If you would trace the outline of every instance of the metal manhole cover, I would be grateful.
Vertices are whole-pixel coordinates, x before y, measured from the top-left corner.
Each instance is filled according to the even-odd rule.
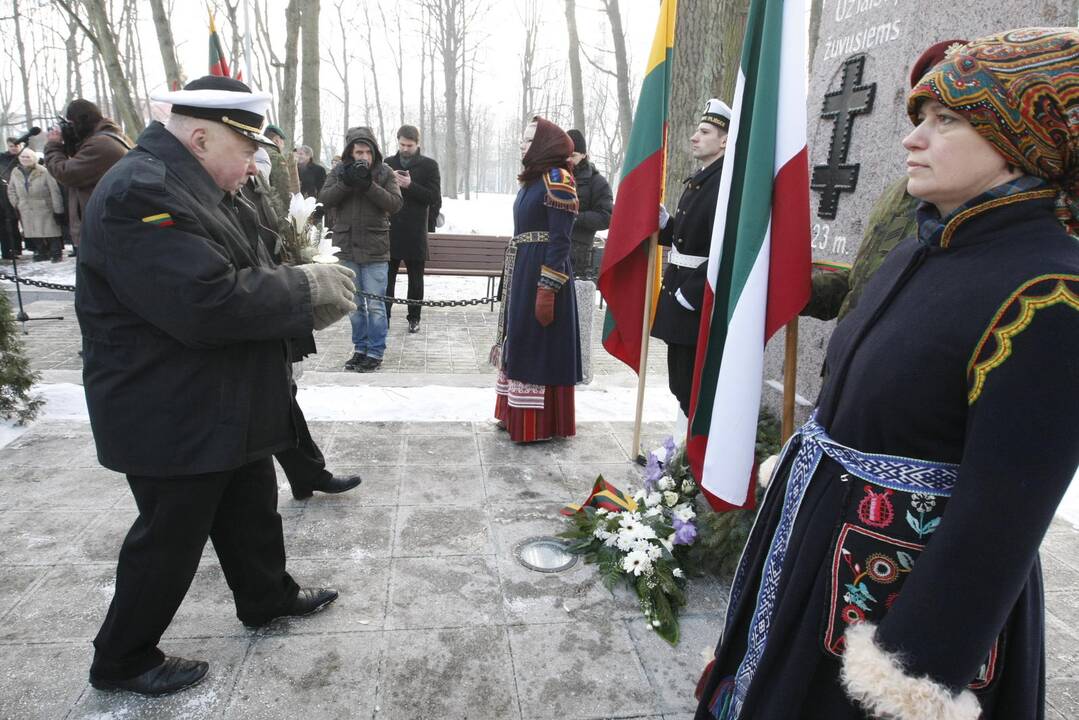
[[[564,571],[576,564],[577,556],[567,551],[567,544],[559,538],[545,536],[527,538],[519,543],[514,549],[515,556],[520,563],[531,570],[550,573]]]

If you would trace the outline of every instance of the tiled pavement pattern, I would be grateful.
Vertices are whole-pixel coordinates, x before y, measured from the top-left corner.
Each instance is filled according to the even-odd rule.
[[[520,448],[487,423],[313,423],[312,428],[334,471],[363,473],[365,484],[351,493],[296,502],[280,477],[282,514],[290,570],[302,584],[329,584],[342,590],[341,600],[317,616],[250,632],[237,621],[213,551],[208,548],[191,589],[162,644],[168,652],[210,660],[210,676],[199,687],[158,701],[101,693],[86,684],[92,639],[111,597],[116,554],[136,510],[122,477],[97,466],[88,424],[55,421],[40,423],[0,452],[0,718],[196,719],[355,718],[502,720],[632,718],[689,720],[693,685],[718,635],[727,592],[717,582],[693,581],[680,645],[673,649],[649,631],[629,593],[604,590],[593,567],[578,565],[562,574],[537,574],[515,563],[513,548],[523,538],[559,531],[558,506],[583,497],[599,472],[621,486],[638,483],[638,470],[627,458],[629,423],[586,423],[575,439]],[[1057,522],[1042,549],[1047,591],[1049,719],[1079,718],[1079,532]],[[480,351],[493,330],[485,311],[426,311],[423,333],[407,338],[402,315],[393,319],[390,348],[409,342],[424,349],[424,366],[408,372],[482,373]],[[70,301],[30,305],[31,316],[62,312],[69,320],[31,324],[26,344],[46,381],[78,367]],[[319,338],[326,357],[347,345],[347,330],[337,328]],[[660,422],[646,427],[646,448],[671,431]],[[388,372],[406,363],[407,349],[397,347]]]

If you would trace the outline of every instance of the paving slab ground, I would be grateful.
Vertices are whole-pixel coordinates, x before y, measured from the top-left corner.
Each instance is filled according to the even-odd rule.
[[[583,497],[599,472],[622,487],[639,483],[640,471],[627,455],[629,422],[582,422],[576,439],[516,447],[486,422],[315,422],[311,428],[334,471],[362,473],[365,483],[354,492],[295,502],[279,472],[280,503],[290,570],[301,583],[337,586],[342,598],[321,614],[252,631],[239,624],[215,556],[207,548],[188,596],[162,642],[167,652],[209,660],[211,673],[200,687],[157,701],[96,691],[86,683],[93,639],[112,595],[116,554],[136,511],[122,477],[97,465],[88,423],[45,420],[0,450],[0,719],[229,720],[360,718],[404,720],[598,720],[602,718],[690,720],[694,684],[714,645],[725,609],[726,587],[718,581],[693,580],[679,647],[673,648],[650,632],[629,592],[604,589],[593,567],[580,564],[557,575],[532,572],[517,563],[512,550],[522,539],[560,531],[559,506]],[[1047,596],[1048,718],[1079,718],[1079,531],[1057,521],[1042,546]],[[34,366],[48,374],[77,370],[77,329],[66,320],[32,326],[26,340]],[[451,319],[449,311],[425,313],[425,329],[463,323],[468,335],[489,332],[487,317]],[[450,365],[464,382],[476,382],[479,371],[458,355],[476,354],[463,343],[450,351]],[[645,447],[654,446],[672,430],[668,422],[645,426]],[[70,303],[43,301],[30,306],[31,314],[59,311],[72,317]],[[335,353],[344,337],[326,334],[319,344]],[[394,316],[390,344],[405,335],[403,318]]]

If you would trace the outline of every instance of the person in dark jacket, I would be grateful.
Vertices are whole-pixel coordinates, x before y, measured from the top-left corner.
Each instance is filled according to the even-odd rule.
[[[198,683],[207,672],[207,663],[165,656],[157,646],[194,577],[207,538],[211,538],[242,623],[256,628],[282,616],[303,616],[321,609],[338,597],[333,589],[300,589],[287,572],[272,455],[295,444],[286,341],[334,323],[352,309],[352,273],[337,266],[276,267],[259,240],[257,211],[236,192],[255,170],[256,143],[269,143],[259,132],[271,97],[230,78],[208,76],[188,83],[184,90],[154,95],[155,100],[174,103],[167,127],[155,121],[139,136],[138,146],[104,176],[86,208],[74,301],[83,339],[84,389],[99,462],[126,477],[140,511],[120,550],[113,601],[96,639],[90,682],[96,688],[160,696]]]
[[[575,277],[594,277],[593,251],[596,232],[609,229],[613,207],[613,195],[608,181],[596,168],[587,155],[587,147],[583,134],[578,130],[572,129],[566,132],[574,144],[574,150],[569,159],[572,168],[580,206],[580,211],[574,223],[572,235],[573,249],[572,259]]]
[[[54,127],[49,130],[44,151],[46,167],[54,178],[67,188],[69,230],[74,248],[72,255],[76,254],[79,245],[83,212],[95,187],[104,174],[129,151],[131,142],[113,120],[103,117],[97,106],[88,100],[76,99],[70,103],[65,113],[69,126],[70,137],[65,140],[62,129]]]
[[[7,137],[6,152],[0,158],[0,249],[3,259],[10,260],[15,256],[21,255],[22,249],[22,238],[19,231],[17,211],[10,202],[8,192],[8,184],[12,173],[19,165],[18,158],[23,146],[13,137]]]
[[[976,40],[952,51],[916,83],[905,105],[914,128],[904,139],[909,192],[920,200],[917,235],[901,241],[869,280],[857,305],[836,328],[826,353],[827,374],[812,418],[791,439],[773,474],[733,582],[722,639],[702,684],[696,720],[819,718],[834,720],[1041,720],[1046,716],[1044,600],[1039,548],[1079,460],[1079,246],[1074,237],[1079,229],[1079,32],[1074,28],[1026,28]]]
[[[310,146],[304,145],[296,148],[295,157],[300,185],[300,193],[305,197],[317,197],[325,185],[327,174],[325,168],[316,162],[313,155],[313,150]]]
[[[304,358],[317,352],[314,336],[309,333],[301,337],[290,338],[288,342],[292,404],[290,409],[296,430],[297,441],[295,446],[276,452],[274,456],[284,472],[294,498],[300,501],[312,497],[314,492],[333,494],[344,492],[359,486],[363,480],[359,474],[339,478],[326,469],[325,457],[312,436],[304,414],[296,399],[298,388],[296,382],[299,376],[295,372]],[[276,229],[281,226],[274,201],[275,191],[260,171],[246,182],[240,192],[257,208],[259,221],[259,236],[275,263],[282,264],[282,240]]]
[[[338,255],[344,265],[357,274],[357,291],[385,296],[390,255],[390,216],[401,209],[403,202],[395,173],[384,162],[372,131],[366,127],[355,127],[347,131],[343,160],[330,175],[318,199],[329,209],[334,211],[333,244],[341,249]],[[388,321],[384,301],[369,299],[357,294],[355,300],[357,308],[351,315],[353,355],[345,364],[345,369],[361,372],[376,371],[381,365],[385,350]]]
[[[727,105],[718,99],[709,99],[699,124],[689,142],[693,156],[702,167],[687,179],[674,216],[669,218],[665,209],[660,207],[660,244],[671,248],[663,277],[651,336],[663,340],[667,345],[669,388],[678,400],[683,415],[688,415],[709,254],[731,111]]]
[[[397,133],[398,152],[386,159],[386,163],[395,173],[403,198],[403,207],[390,217],[390,234],[391,254],[388,273],[387,294],[395,297],[396,280],[402,260],[406,265],[408,277],[407,299],[423,301],[424,268],[427,257],[428,222],[432,209],[437,214],[442,202],[439,166],[434,159],[422,155],[419,144],[420,136],[417,127],[404,124]],[[409,333],[419,332],[422,306],[409,304],[407,313]],[[392,304],[386,303],[387,316],[391,315]]]

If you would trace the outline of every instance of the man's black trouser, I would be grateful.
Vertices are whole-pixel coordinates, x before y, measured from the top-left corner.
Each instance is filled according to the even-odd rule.
[[[10,259],[14,255],[21,254],[23,246],[21,234],[19,230],[17,221],[15,217],[0,216],[0,253],[4,259]]]
[[[127,476],[139,513],[120,550],[114,596],[104,622],[94,642],[96,651],[90,673],[103,680],[123,680],[140,674],[161,663],[165,655],[156,647],[183,599],[194,576],[207,538],[212,541],[226,580],[233,593],[238,619],[250,625],[262,624],[280,614],[295,598],[299,588],[286,571],[281,519],[277,511],[277,488],[272,459],[267,457],[230,471],[178,477]]]
[[[668,344],[667,349],[669,388],[679,402],[682,411],[688,418],[689,410],[689,405],[692,389],[696,350],[696,346],[688,345]]]
[[[292,414],[298,442],[297,446],[279,452],[274,455],[285,474],[294,494],[305,495],[313,491],[315,484],[322,479],[328,479],[332,476],[326,469],[326,463],[322,453],[313,439],[301,409],[296,401],[297,387],[294,381],[292,387]]]
[[[387,282],[387,296],[396,297],[395,290],[397,276],[402,262],[406,264],[408,282],[407,299],[414,300],[423,300],[424,294],[424,276],[425,260],[410,259],[406,260],[392,258],[389,262]],[[407,317],[411,320],[419,320],[421,316],[421,305],[408,305]],[[387,303],[387,318],[391,313],[392,303]]]

